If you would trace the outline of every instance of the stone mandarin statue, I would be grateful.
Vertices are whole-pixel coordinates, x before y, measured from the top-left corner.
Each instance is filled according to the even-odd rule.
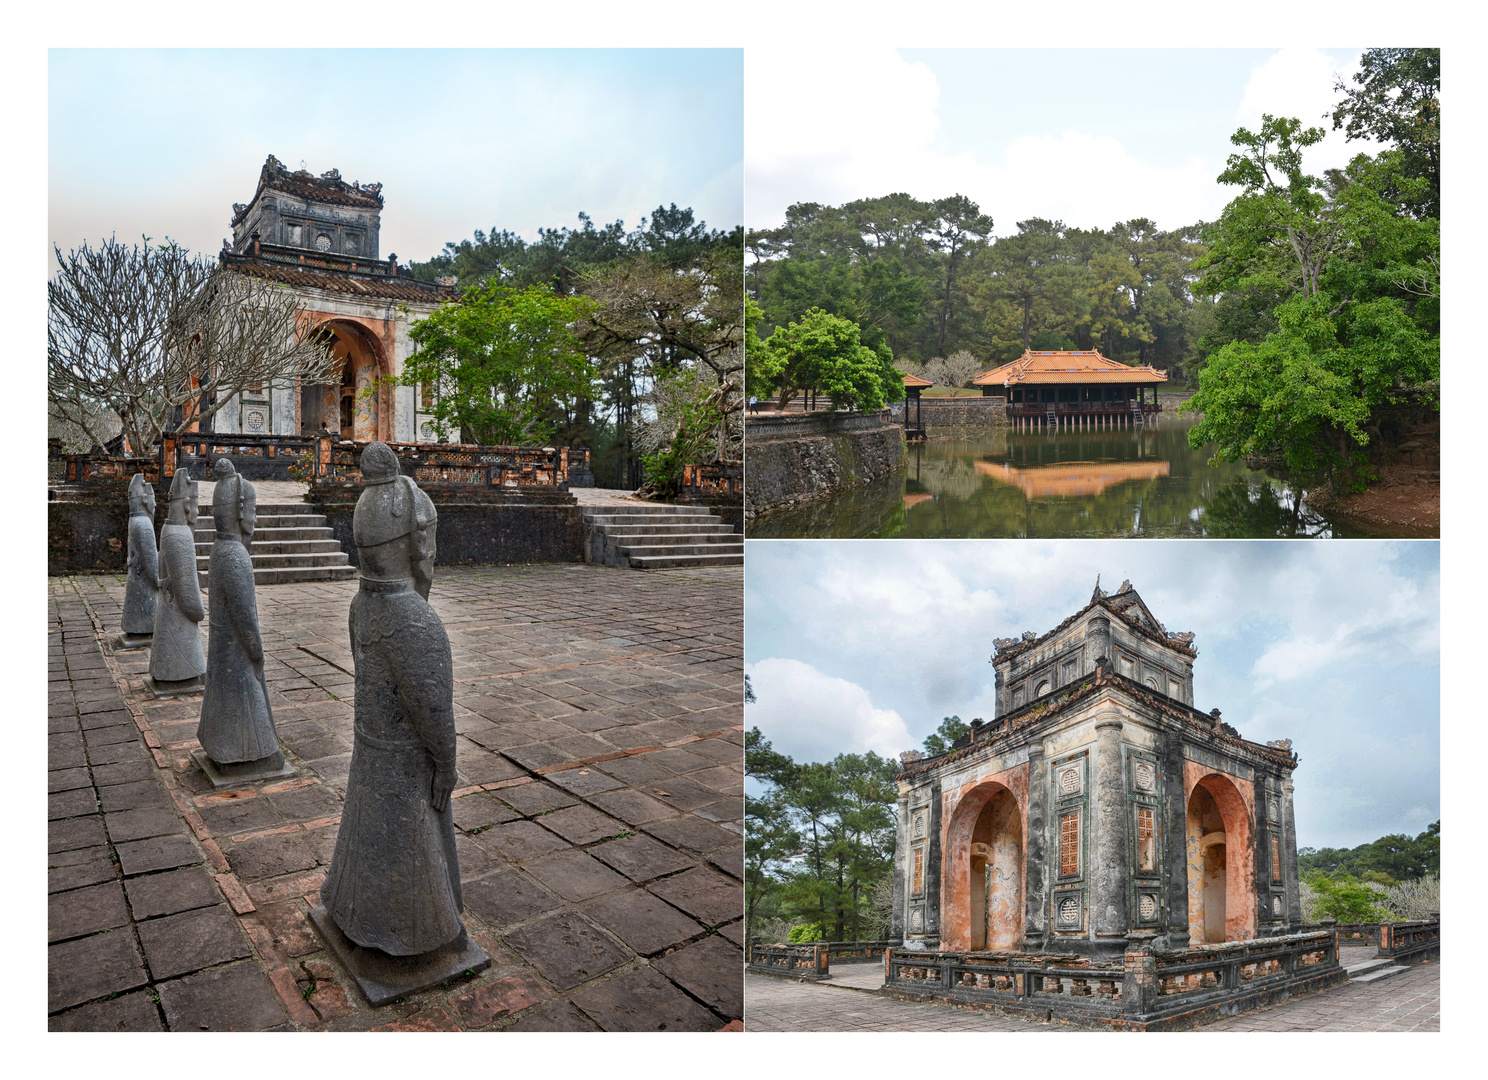
[[[355,668],[355,738],[342,817],[333,858],[320,897],[329,916],[349,941],[399,957],[411,957],[464,941],[461,888],[450,802],[456,780],[451,647],[441,621],[427,602],[433,572],[436,514],[432,501],[410,478],[400,475],[397,457],[384,443],[374,442],[364,451],[360,463],[365,485],[353,515],[353,534],[360,560],[360,588],[350,607],[350,638]]]
[[[156,610],[149,676],[158,684],[198,684],[207,670],[197,626],[205,615],[198,579],[195,533],[198,510],[198,485],[182,470],[176,472],[170,489],[168,515],[160,530],[159,553],[159,596]]]
[[[216,532],[209,563],[208,596],[210,610],[206,682],[197,737],[208,759],[216,765],[257,766],[264,770],[283,769],[284,762],[275,729],[264,676],[264,658],[257,614],[253,570],[249,551],[256,518],[256,496],[253,486],[241,478],[228,460],[218,459],[213,468],[215,486],[212,509]]]
[[[154,629],[158,584],[158,559],[154,527],[156,503],[154,491],[142,473],[135,473],[129,485],[129,519],[127,539],[127,578],[121,622],[124,638],[121,644],[140,646],[148,643]]]

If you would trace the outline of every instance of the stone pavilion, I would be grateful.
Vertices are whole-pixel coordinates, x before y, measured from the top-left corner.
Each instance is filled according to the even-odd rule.
[[[1194,634],[1168,632],[1128,581],[1111,594],[1097,586],[1088,604],[1047,633],[995,640],[996,714],[940,756],[905,754],[899,774],[893,931],[911,949],[1075,954],[1111,958],[1144,943],[1167,949],[1296,933],[1302,924],[1291,779],[1298,762],[1288,739],[1262,745],[1245,739],[1219,715],[1194,707]]]

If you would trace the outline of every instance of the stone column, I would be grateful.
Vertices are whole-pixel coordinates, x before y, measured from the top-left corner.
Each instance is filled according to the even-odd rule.
[[[1047,839],[1047,807],[1049,783],[1043,745],[1036,741],[1029,746],[1027,848],[1025,855],[1025,940],[1030,950],[1041,947],[1045,942],[1048,899],[1046,893],[1046,864],[1049,857]]]
[[[890,937],[903,941],[907,930],[906,910],[908,881],[906,866],[910,853],[909,792],[902,789],[897,802],[897,818],[893,875],[893,900]]]
[[[1088,673],[1094,670],[1101,660],[1111,661],[1113,657],[1111,646],[1110,621],[1105,616],[1097,615],[1087,624],[1087,636],[1088,646],[1086,660]]]
[[[1187,854],[1187,824],[1183,772],[1184,757],[1182,737],[1175,732],[1164,732],[1162,739],[1162,845],[1160,853],[1166,885],[1166,906],[1164,926],[1168,949],[1186,949],[1190,943]]]
[[[927,842],[925,876],[925,930],[928,946],[938,948],[941,930],[941,868],[943,855],[942,844],[942,793],[940,779],[934,779],[931,785],[929,810],[927,826]]]
[[[1093,886],[1091,896],[1091,923],[1095,938],[1125,948],[1125,935],[1130,928],[1128,914],[1128,895],[1129,877],[1127,843],[1128,831],[1126,820],[1128,807],[1123,774],[1121,732],[1123,724],[1113,712],[1096,723],[1097,743],[1094,767],[1094,815],[1090,875]]]
[[[1296,836],[1293,809],[1293,784],[1289,773],[1282,780],[1282,808],[1283,831],[1282,838],[1282,858],[1288,926],[1290,931],[1294,932],[1304,923],[1301,905]]]

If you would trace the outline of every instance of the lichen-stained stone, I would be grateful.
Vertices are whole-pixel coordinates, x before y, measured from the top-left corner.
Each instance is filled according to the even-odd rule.
[[[195,544],[195,530],[198,507],[197,486],[183,470],[177,470],[172,483],[168,516],[161,528],[159,543],[159,594],[155,613],[149,675],[158,682],[183,682],[199,678],[206,673],[206,661],[201,646],[198,626],[205,614],[198,578]]]
[[[153,524],[156,502],[154,493],[143,473],[135,473],[129,488],[129,521],[127,541],[127,572],[125,598],[121,615],[121,627],[126,635],[148,637],[154,629],[158,587],[158,556]]]

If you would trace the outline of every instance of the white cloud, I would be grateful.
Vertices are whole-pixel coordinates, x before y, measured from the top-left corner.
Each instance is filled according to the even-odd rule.
[[[760,728],[776,750],[790,755],[799,761],[827,761],[842,753],[860,753],[870,750],[889,758],[915,744],[898,712],[874,706],[867,691],[857,684],[825,674],[809,664],[791,659],[770,657],[745,666],[757,702],[748,706],[747,722]]]
[[[1333,132],[1331,114],[1342,95],[1333,88],[1338,77],[1353,87],[1352,75],[1358,68],[1358,56],[1342,67],[1318,49],[1288,48],[1279,51],[1252,72],[1236,114],[1236,122],[1254,131],[1260,126],[1263,114],[1299,118],[1305,126],[1320,126],[1327,132],[1325,139],[1305,153],[1304,166],[1312,175],[1319,175],[1327,168],[1342,167],[1357,153],[1378,153],[1379,145],[1367,140],[1346,141],[1343,131]]]

